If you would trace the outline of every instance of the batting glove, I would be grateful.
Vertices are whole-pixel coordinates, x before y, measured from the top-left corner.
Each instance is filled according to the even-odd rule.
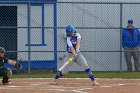
[[[77,55],[80,51],[80,49],[78,47],[76,50]]]

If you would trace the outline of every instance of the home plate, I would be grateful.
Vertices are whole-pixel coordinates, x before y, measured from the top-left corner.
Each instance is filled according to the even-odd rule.
[[[99,86],[102,87],[113,87],[111,86]]]
[[[126,84],[117,84],[120,86],[124,85]]]
[[[31,84],[29,85],[36,86],[40,84],[38,84]]]
[[[9,87],[16,88],[17,87],[21,87],[19,86],[6,86]]]

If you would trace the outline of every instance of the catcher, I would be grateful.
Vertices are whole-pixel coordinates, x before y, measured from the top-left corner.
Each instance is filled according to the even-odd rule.
[[[3,77],[2,82],[3,85],[7,85],[11,84],[10,80],[9,80],[12,75],[12,70],[8,68],[4,68],[4,64],[7,63],[15,66],[16,69],[19,69],[20,67],[20,63],[17,62],[13,60],[7,59],[9,58],[4,57],[6,51],[5,50],[3,47],[0,47],[0,77]]]

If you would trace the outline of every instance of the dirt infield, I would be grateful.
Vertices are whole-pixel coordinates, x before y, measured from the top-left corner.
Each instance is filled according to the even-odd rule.
[[[91,86],[90,80],[88,79],[60,79],[56,82],[59,84],[55,85],[51,85],[50,83],[52,79],[43,79],[39,78],[37,79],[12,79],[12,85],[1,85],[0,83],[0,93],[140,93],[140,79],[97,79],[97,80],[100,84],[100,86]]]

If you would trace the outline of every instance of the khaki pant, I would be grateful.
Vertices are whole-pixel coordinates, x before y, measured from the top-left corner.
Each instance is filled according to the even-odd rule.
[[[125,47],[124,48],[124,52],[125,50],[124,54],[127,65],[127,71],[132,71],[132,64],[131,59],[133,56],[134,62],[135,71],[140,71],[140,67],[139,56],[140,58],[139,53],[139,46],[133,48]]]

